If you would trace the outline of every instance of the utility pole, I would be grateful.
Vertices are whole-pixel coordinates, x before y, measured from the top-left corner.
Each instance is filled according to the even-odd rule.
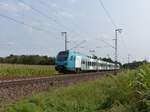
[[[130,62],[130,56],[132,55],[128,54],[128,66]]]
[[[67,51],[67,41],[68,43],[67,38],[67,32],[61,32],[62,36],[66,37],[65,38],[65,51]]]
[[[128,70],[130,67],[129,63],[130,65],[130,56],[132,55],[128,54]]]
[[[115,40],[114,38],[115,42],[115,75],[117,75],[117,70],[118,56],[118,32],[121,33],[122,31],[122,29],[115,29]]]

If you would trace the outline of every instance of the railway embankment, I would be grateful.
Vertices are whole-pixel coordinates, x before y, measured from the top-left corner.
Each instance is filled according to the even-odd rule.
[[[49,90],[47,89],[54,87],[58,87],[73,84],[90,80],[93,80],[98,78],[104,75],[110,74],[112,72],[98,72],[100,73],[94,72],[96,73],[92,73],[76,74],[60,75],[45,77],[37,77],[21,78],[13,79],[1,80],[0,83],[0,104],[1,104],[18,100],[19,98],[27,96],[37,92],[44,91]]]
[[[21,100],[10,106],[5,108],[7,110],[4,112],[19,112],[17,111],[24,112],[46,112],[44,111],[53,112],[86,112],[100,112],[98,111],[105,112],[149,112],[150,110],[150,99],[149,95],[150,87],[149,81],[150,83],[150,67],[146,65],[136,70],[128,71],[120,73],[116,76],[110,75],[112,76],[103,77],[102,76],[100,80],[91,81],[65,87],[60,88],[53,90],[55,91],[42,92],[38,94],[34,94],[33,96],[27,97]]]

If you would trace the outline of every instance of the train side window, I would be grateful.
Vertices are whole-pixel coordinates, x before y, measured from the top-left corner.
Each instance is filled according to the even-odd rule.
[[[72,55],[70,58],[70,59],[72,62],[74,58],[73,57]]]
[[[71,61],[75,60],[75,58],[76,57],[72,56],[70,58]]]
[[[98,66],[101,66],[101,63],[98,63]]]
[[[98,62],[95,62],[95,66],[98,66]]]
[[[88,66],[91,66],[91,64],[92,63],[88,62]]]
[[[83,59],[82,64],[85,64],[85,61]]]
[[[96,62],[94,62],[94,66],[96,66]]]
[[[88,62],[86,60],[86,66],[88,66]]]
[[[92,66],[95,66],[95,64],[96,63],[92,62]]]

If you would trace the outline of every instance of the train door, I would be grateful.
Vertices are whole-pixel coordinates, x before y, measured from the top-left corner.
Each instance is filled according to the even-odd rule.
[[[75,68],[80,69],[81,69],[81,59],[82,61],[81,56],[76,56],[75,63]]]

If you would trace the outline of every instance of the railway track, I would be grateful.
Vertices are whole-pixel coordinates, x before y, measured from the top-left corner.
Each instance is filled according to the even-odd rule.
[[[111,73],[113,72],[96,72],[92,73],[76,74],[61,75],[46,77],[36,77],[22,78],[10,79],[4,80],[0,80],[0,104],[6,102],[14,101],[21,97],[27,96],[28,95],[32,95],[33,92],[37,92],[49,89],[51,87],[57,87],[66,85],[73,84],[85,81],[92,80],[96,79],[104,75],[106,75]]]

